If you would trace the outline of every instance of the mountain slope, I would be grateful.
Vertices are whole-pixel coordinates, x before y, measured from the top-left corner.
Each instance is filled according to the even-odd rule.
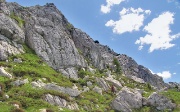
[[[98,41],[94,41],[89,35],[70,24],[61,12],[56,7],[53,3],[48,3],[44,6],[23,7],[15,3],[8,3],[4,1],[0,1],[0,63],[0,97],[2,112],[7,111],[26,111],[30,112],[39,111],[70,111],[74,110],[81,111],[112,111],[116,110],[121,111],[137,111],[133,108],[142,109],[148,107],[149,111],[154,110],[168,110],[172,111],[176,106],[171,100],[159,94],[152,93],[158,90],[164,90],[164,88],[176,88],[171,85],[164,83],[161,77],[151,73],[148,69],[138,64],[131,58],[125,55],[116,53],[107,46],[101,45]],[[137,97],[139,99],[138,104],[130,103],[135,101]],[[160,103],[155,103],[157,98],[162,99]],[[164,104],[171,106],[163,106]],[[149,99],[145,97],[150,96]],[[123,101],[122,98],[126,98]],[[128,98],[130,96],[133,98]]]

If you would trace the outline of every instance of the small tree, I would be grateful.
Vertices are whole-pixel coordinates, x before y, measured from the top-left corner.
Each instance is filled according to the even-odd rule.
[[[116,73],[121,74],[122,74],[122,70],[119,62],[116,57],[115,59],[114,57],[113,62],[113,63],[116,67]]]
[[[150,84],[151,83],[147,83],[147,88],[150,90],[152,90],[152,88]]]

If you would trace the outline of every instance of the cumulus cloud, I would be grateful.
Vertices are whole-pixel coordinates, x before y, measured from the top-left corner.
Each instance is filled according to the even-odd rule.
[[[111,7],[114,5],[117,5],[126,0],[106,0],[106,3],[108,4],[104,5],[105,4],[101,5],[101,12],[105,13],[106,14],[110,12],[111,11]]]
[[[158,73],[156,74],[160,76],[164,79],[168,79],[171,78],[172,74],[168,71],[164,71],[162,73]]]
[[[127,32],[138,31],[139,31],[140,27],[143,26],[143,22],[144,22],[145,15],[148,15],[152,12],[149,10],[144,10],[140,8],[136,9],[132,8],[125,9],[127,8],[123,8],[119,13],[120,15],[120,19],[116,21],[112,20],[109,20],[105,25],[105,26],[110,27],[114,28],[113,29],[113,33],[120,34]]]
[[[173,19],[174,13],[169,12],[165,12],[163,13],[156,18],[155,18],[149,23],[144,28],[144,32],[145,30],[148,34],[147,33],[144,37],[140,37],[135,43],[136,44],[140,44],[140,46],[139,50],[141,50],[141,49],[145,44],[150,45],[149,52],[153,52],[155,50],[161,50],[170,48],[174,46],[176,44],[169,43],[172,41],[179,37],[180,37],[180,33],[173,35],[169,34],[171,33],[170,25],[173,24],[174,18]]]

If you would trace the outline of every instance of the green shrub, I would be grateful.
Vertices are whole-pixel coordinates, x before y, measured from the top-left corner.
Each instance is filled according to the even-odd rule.
[[[19,27],[23,28],[22,27],[24,26],[25,22],[23,19],[18,16],[16,16],[13,12],[12,14],[11,12],[10,17],[18,22]]]
[[[11,111],[12,112],[26,112],[22,109],[20,108],[16,108]]]
[[[116,73],[118,74],[122,74],[122,70],[119,62],[117,58],[114,58],[113,60],[113,64],[116,65]]]

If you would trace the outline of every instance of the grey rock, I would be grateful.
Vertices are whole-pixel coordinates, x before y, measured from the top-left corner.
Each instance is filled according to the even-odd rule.
[[[88,59],[87,61],[96,67],[100,69],[102,69],[106,68],[106,65],[110,65],[111,66],[112,64],[112,60],[113,62],[114,55],[118,54],[116,53],[109,48],[108,46],[104,46],[100,44],[95,43],[93,39],[88,35],[80,30],[81,29],[74,28],[71,32],[72,38],[75,44],[76,48],[78,48],[82,55],[87,59]]]
[[[72,78],[76,80],[78,79],[78,76],[76,68],[72,67],[69,68],[63,69],[58,70],[62,73],[62,74],[69,78]]]
[[[92,82],[90,81],[88,81],[87,84],[88,87],[91,87],[92,86]]]
[[[83,92],[87,92],[90,91],[89,87],[83,86]]]
[[[67,108],[71,110],[79,110],[79,108],[77,103],[72,103],[68,105]]]
[[[92,89],[92,90],[100,94],[101,96],[102,94],[102,89],[100,87],[96,86]]]
[[[144,104],[146,104],[148,106],[153,106],[157,108],[155,109],[162,110],[168,109],[172,111],[176,106],[176,104],[172,103],[171,100],[170,100],[164,96],[158,94],[158,93],[155,92],[153,93],[149,96],[147,100]]]
[[[144,80],[135,76],[131,76],[131,80],[132,79],[137,82],[140,83],[145,83]]]
[[[22,63],[22,59],[18,58],[16,58],[15,57],[14,62],[18,63]]]
[[[112,101],[112,108],[119,111],[124,112],[132,112],[133,107],[134,108],[138,108],[142,107],[142,95],[136,90],[131,89],[124,87],[118,94],[116,98]]]
[[[119,88],[123,87],[122,86],[121,83],[117,80],[116,80],[112,77],[111,76],[104,79],[111,83],[115,86]]]
[[[9,73],[5,71],[4,67],[0,67],[0,76],[8,77],[8,78],[12,79],[12,75]]]
[[[90,73],[95,74],[96,70],[90,67],[88,67],[87,71],[92,72]]]
[[[73,97],[74,97],[78,96],[81,92],[77,89],[73,89],[68,87],[62,87],[57,85],[53,83],[47,83],[47,84],[42,82],[40,79],[39,81],[37,81],[31,82],[32,86],[36,88],[43,88],[48,90],[52,90],[64,93],[69,95]]]
[[[179,90],[180,92],[180,83],[174,82],[169,82],[167,86],[169,88],[175,88]]]
[[[111,70],[110,72],[109,70],[105,73],[107,77],[111,77]]]
[[[143,80],[145,81],[143,82],[150,83],[152,86],[157,87],[157,89],[160,89],[166,87],[166,85],[163,80],[162,77],[159,76],[155,74],[152,74],[150,70],[141,65],[138,65],[132,58],[127,56],[127,55],[122,54],[122,55],[117,56],[117,58],[119,61],[124,74],[126,74],[124,75],[130,78],[133,76],[134,76]]]
[[[26,26],[25,24],[27,44],[35,51],[37,55],[41,57],[51,66],[56,70],[64,69],[73,67],[77,66],[86,67],[86,63],[83,57],[84,56],[81,56],[76,48],[74,43],[71,37],[70,33],[67,28],[66,28],[69,23],[68,22],[62,13],[54,6],[51,6],[48,5],[44,6],[39,6],[37,9],[37,6],[33,7],[29,7],[29,11],[31,16],[31,18],[26,18]]]
[[[24,84],[29,83],[28,79],[21,80],[19,79],[13,82],[11,82],[12,85],[19,86]]]
[[[51,104],[56,105],[62,107],[66,107],[67,105],[67,101],[65,99],[61,98],[58,96],[54,96],[50,94],[46,94],[44,100]]]
[[[99,86],[105,91],[109,90],[110,89],[110,85],[107,83],[106,82],[103,78],[96,78],[96,80]]]
[[[0,34],[0,60],[5,60],[9,57],[8,56],[19,54],[24,52],[22,46],[20,44],[16,44],[16,42],[15,42],[12,44],[9,39]]]
[[[46,94],[44,100],[53,105],[56,105],[60,107],[67,108],[71,110],[79,110],[79,108],[77,104],[78,103],[70,103],[68,102],[64,99],[58,96],[55,96],[50,94]]]

